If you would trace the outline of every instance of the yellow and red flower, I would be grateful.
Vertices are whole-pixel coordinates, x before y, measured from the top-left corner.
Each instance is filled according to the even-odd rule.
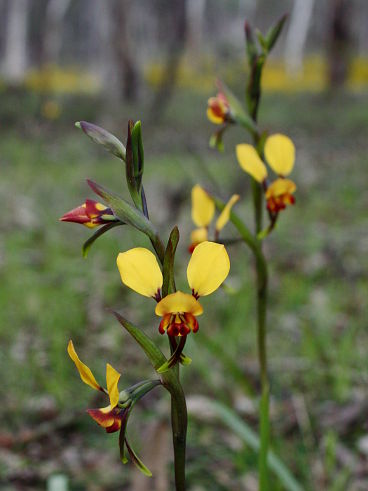
[[[222,124],[226,122],[231,122],[231,112],[229,103],[225,95],[221,92],[219,92],[216,97],[212,97],[208,99],[207,117],[212,123],[217,124]]]
[[[274,134],[267,138],[264,148],[265,157],[269,165],[274,172],[278,174],[278,178],[269,185],[267,182],[268,173],[265,165],[259,156],[255,148],[249,144],[239,144],[236,148],[237,159],[242,169],[253,177],[257,181],[262,184],[264,190],[267,203],[267,208],[271,214],[275,215],[280,211],[286,208],[286,206],[295,203],[295,198],[293,195],[296,190],[296,184],[291,180],[285,178],[292,172],[295,161],[295,148],[291,139],[284,135],[280,134]]]
[[[68,344],[67,350],[70,357],[75,364],[82,381],[94,389],[102,392],[108,396],[110,404],[106,407],[94,409],[87,409],[87,413],[108,433],[112,433],[120,430],[119,439],[120,454],[122,462],[126,464],[125,448],[127,449],[133,463],[147,476],[152,476],[150,470],[143,464],[127,441],[126,434],[126,429],[129,416],[135,402],[141,398],[147,392],[157,385],[157,381],[144,381],[120,393],[118,389],[118,384],[121,374],[117,371],[109,364],[106,365],[106,389],[98,383],[89,367],[80,360],[76,352],[72,341],[70,340]]]
[[[109,433],[115,432],[121,429],[122,423],[127,418],[127,408],[118,408],[119,398],[118,383],[121,376],[110,364],[106,364],[106,380],[107,390],[100,385],[99,385],[89,367],[80,360],[76,352],[72,341],[70,340],[68,344],[68,354],[75,364],[78,371],[83,382],[91,387],[108,395],[110,403],[108,406],[97,409],[87,409],[88,414],[102,427]]]
[[[192,219],[197,228],[192,231],[191,236],[191,244],[188,251],[192,253],[196,246],[201,243],[208,240],[208,230],[215,213],[215,204],[213,200],[205,190],[200,185],[195,185],[192,189],[192,209],[191,213]],[[235,203],[240,199],[239,195],[234,194],[230,199],[220,214],[215,225],[215,241],[217,239],[221,230],[222,230],[229,220],[231,210]]]
[[[83,225],[89,228],[94,228],[103,224],[111,223],[118,220],[114,215],[111,209],[100,203],[96,201],[90,199],[86,199],[84,203],[78,207],[75,208],[63,215],[60,219],[60,221],[64,221],[78,223]]]
[[[198,332],[198,326],[197,316],[203,314],[203,306],[198,302],[199,297],[208,295],[218,289],[228,275],[230,267],[230,261],[225,248],[222,244],[205,241],[196,247],[189,261],[187,269],[187,280],[192,293],[190,294],[178,291],[161,298],[161,290],[163,282],[162,272],[154,254],[147,249],[138,247],[119,254],[117,258],[117,264],[121,277],[122,282],[127,286],[143,296],[154,298],[157,302],[155,313],[162,318],[158,329],[161,334],[167,333],[170,337],[181,337],[186,336],[191,332]]]

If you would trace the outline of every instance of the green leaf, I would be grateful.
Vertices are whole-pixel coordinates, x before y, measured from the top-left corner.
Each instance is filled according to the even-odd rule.
[[[135,178],[134,173],[134,162],[132,140],[132,136],[131,136],[134,125],[133,121],[129,120],[128,125],[128,133],[126,147],[126,178],[128,189],[133,201],[137,208],[140,208],[141,204],[141,200],[138,192]]]
[[[229,103],[231,111],[231,115],[236,122],[245,128],[253,134],[257,129],[257,128],[254,122],[251,118],[245,111],[241,103],[228,87],[223,82],[219,82],[219,89],[223,92]]]
[[[85,121],[75,122],[75,126],[79,128],[93,141],[98,144],[103,146],[107,151],[124,161],[126,157],[126,150],[122,142],[117,138],[106,130],[94,124]]]
[[[275,25],[270,28],[265,37],[265,40],[267,47],[268,52],[270,52],[277,41],[281,33],[285,23],[288,17],[288,15],[286,12],[275,24]]]
[[[256,30],[256,35],[260,45],[261,45],[263,52],[267,52],[268,51],[268,47],[266,39],[263,36],[261,32],[257,28]]]
[[[87,183],[96,194],[103,198],[108,205],[112,210],[115,216],[119,218],[121,221],[133,226],[135,228],[146,234],[151,240],[156,240],[157,236],[156,231],[152,223],[146,218],[144,214],[114,193],[100,185],[88,179]]]
[[[131,459],[132,461],[141,472],[148,477],[152,477],[152,473],[151,472],[143,463],[138,457],[137,455],[129,444],[126,438],[125,440],[125,444],[128,451]]]
[[[164,297],[171,293],[176,291],[174,275],[174,263],[176,250],[180,236],[178,227],[176,225],[171,232],[170,235],[165,252],[163,266],[163,277],[162,296]]]
[[[111,229],[118,226],[125,225],[125,223],[121,222],[114,222],[105,225],[101,227],[83,244],[82,249],[82,253],[84,258],[86,258],[88,254],[89,250],[95,241],[102,235],[107,232]]]
[[[137,342],[141,347],[145,353],[147,357],[155,369],[157,369],[164,364],[167,360],[165,356],[152,340],[152,339],[148,336],[140,329],[132,324],[120,314],[115,311],[111,311],[119,322]]]
[[[134,175],[136,186],[138,193],[140,193],[141,187],[142,178],[144,169],[144,153],[142,137],[141,125],[141,121],[137,121],[134,125],[131,134],[132,149],[133,153],[134,171]]]
[[[231,409],[223,404],[203,397],[206,407],[215,414],[219,420],[220,420],[250,447],[254,452],[259,452],[260,446],[260,441],[258,436],[250,426],[246,423]],[[302,487],[294,477],[290,471],[273,451],[268,451],[268,464],[270,468],[277,476],[287,491],[303,491]],[[199,415],[195,411],[192,414],[193,418]]]

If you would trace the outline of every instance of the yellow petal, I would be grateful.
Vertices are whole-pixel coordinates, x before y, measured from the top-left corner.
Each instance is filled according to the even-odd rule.
[[[107,364],[106,367],[106,378],[107,388],[109,396],[111,408],[117,406],[119,399],[118,382],[121,376],[121,374],[117,371],[109,364]]]
[[[216,227],[215,227],[218,232],[222,230],[222,229],[227,223],[229,221],[230,215],[231,210],[235,203],[240,199],[240,195],[233,195],[225,206],[218,218],[216,223]]]
[[[277,197],[286,194],[291,194],[295,192],[296,190],[296,186],[294,182],[292,180],[288,179],[278,178],[269,186],[265,194],[266,199],[268,199],[272,197]]]
[[[293,168],[295,159],[295,147],[291,139],[284,135],[280,134],[275,134],[267,138],[264,149],[266,159],[272,169],[278,174],[282,176],[286,176],[290,174]]]
[[[117,264],[121,277],[122,282],[127,286],[142,295],[149,297],[154,297],[157,292],[161,287],[163,282],[163,279],[161,271],[155,256],[152,252],[144,248],[138,247],[119,254],[117,258]]]
[[[230,269],[230,261],[224,245],[206,241],[198,245],[194,250],[188,265],[187,272],[188,283],[191,289],[200,296],[208,295],[217,289],[226,278]]]
[[[208,232],[207,228],[203,227],[195,229],[191,233],[191,244],[198,244],[207,240],[208,238]]]
[[[208,107],[207,110],[207,117],[209,120],[211,122],[215,124],[221,124],[224,122],[224,118],[215,114],[215,112],[211,109],[213,108]]]
[[[261,183],[266,179],[267,175],[267,171],[266,167],[260,158],[256,150],[252,145],[248,144],[238,144],[236,147],[236,151],[237,159],[241,168],[246,172],[252,176],[255,180]]]
[[[70,340],[68,344],[67,350],[70,357],[75,364],[77,368],[81,378],[84,383],[97,390],[101,390],[102,388],[97,382],[89,367],[82,362],[79,358],[75,350],[72,340]]]
[[[215,211],[215,206],[214,202],[210,197],[199,185],[195,185],[192,190],[192,219],[195,224],[199,227],[207,227],[211,221],[214,215]]]
[[[172,313],[190,313],[197,316],[203,313],[203,308],[201,305],[192,295],[178,291],[165,297],[157,304],[155,311],[156,315],[161,316]]]

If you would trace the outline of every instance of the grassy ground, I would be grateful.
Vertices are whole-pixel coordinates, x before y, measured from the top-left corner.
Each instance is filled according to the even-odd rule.
[[[58,471],[69,476],[71,490],[154,489],[165,491],[166,473],[171,476],[167,396],[156,389],[140,406],[129,425],[132,441],[160,477],[146,486],[130,466],[120,467],[116,436],[108,436],[83,414],[84,407],[98,407],[101,398],[82,384],[66,353],[66,342],[72,337],[83,360],[89,363],[99,380],[103,380],[106,360],[122,372],[126,386],[153,373],[138,349],[104,309],[113,306],[153,336],[159,336],[151,302],[122,287],[114,261],[118,252],[137,245],[148,246],[146,239],[125,227],[116,229],[98,241],[85,261],[79,250],[90,232],[85,228],[57,222],[60,215],[92,196],[84,180],[87,176],[127,196],[120,162],[104,153],[72,126],[74,119],[92,119],[120,135],[128,117],[142,117],[146,159],[145,185],[151,216],[165,236],[176,223],[181,231],[177,269],[179,286],[185,288],[186,249],[190,232],[190,188],[196,182],[209,186],[225,198],[235,191],[243,196],[237,211],[250,217],[250,193],[248,180],[235,162],[234,143],[246,140],[238,129],[225,137],[226,151],[222,156],[206,148],[212,128],[205,121],[205,99],[194,94],[178,94],[161,123],[156,123],[145,107],[112,111],[109,121],[91,110],[91,101],[80,101],[80,113],[74,101],[61,101],[64,111],[57,122],[41,122],[37,116],[37,102],[28,102],[29,113],[16,114],[17,109],[8,104],[3,120],[8,122],[1,131],[0,150],[1,177],[0,194],[3,211],[0,215],[0,323],[2,391],[0,418],[7,423],[0,431],[0,480],[2,489],[44,489],[46,477]],[[366,136],[368,127],[367,96],[340,95],[336,98],[319,95],[265,96],[260,117],[266,129],[288,133],[297,145],[297,163],[293,176],[298,186],[296,206],[286,211],[264,248],[272,266],[268,341],[272,387],[273,448],[307,490],[356,491],[368,488],[367,427],[368,336],[367,325],[367,170]],[[230,293],[223,290],[203,301],[205,309],[198,334],[190,337],[186,351],[195,361],[183,371],[184,385],[192,406],[198,407],[198,395],[206,395],[230,405],[256,429],[257,364],[254,313],[253,267],[250,255],[241,245],[231,248]],[[188,449],[189,490],[254,490],[257,456],[226,428],[201,414],[190,418]],[[271,491],[284,489],[274,477]],[[235,236],[231,224],[223,236]]]

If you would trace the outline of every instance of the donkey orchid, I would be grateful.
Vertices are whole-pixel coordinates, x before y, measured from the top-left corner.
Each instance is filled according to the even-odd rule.
[[[213,219],[215,212],[215,204],[213,200],[205,190],[200,185],[195,185],[192,189],[192,211],[191,213],[193,222],[198,227],[191,232],[191,244],[188,251],[192,252],[198,244],[208,240],[208,229]],[[230,199],[220,214],[215,224],[215,239],[217,239],[221,230],[222,230],[229,220],[231,210],[235,203],[240,199],[240,195],[234,194]]]
[[[60,219],[60,221],[64,221],[78,223],[83,225],[89,228],[94,228],[100,225],[110,223],[118,220],[114,215],[111,209],[100,203],[91,199],[87,199],[81,206],[75,208],[63,215]]]
[[[267,138],[264,148],[265,157],[269,165],[274,172],[278,174],[278,178],[269,185],[267,183],[268,172],[266,167],[253,146],[248,144],[239,144],[236,148],[237,159],[242,169],[253,177],[257,181],[262,184],[265,191],[265,196],[267,203],[267,208],[271,214],[276,214],[287,207],[287,205],[296,203],[293,194],[297,188],[295,184],[292,180],[284,178],[293,171],[295,159],[295,148],[291,139],[284,135],[280,134],[274,134]]]
[[[218,289],[228,275],[230,267],[230,261],[225,247],[221,244],[205,241],[196,247],[189,261],[187,269],[187,278],[192,294],[185,293],[178,291],[161,298],[161,290],[163,282],[162,272],[154,254],[146,248],[135,248],[119,254],[117,258],[117,264],[121,277],[122,282],[127,286],[143,296],[154,298],[158,302],[154,312],[162,318],[159,327],[159,332],[163,335],[166,331],[169,336],[185,336],[191,332],[198,332],[198,322],[196,317],[203,313],[203,308],[198,301],[199,297],[208,295]]]

